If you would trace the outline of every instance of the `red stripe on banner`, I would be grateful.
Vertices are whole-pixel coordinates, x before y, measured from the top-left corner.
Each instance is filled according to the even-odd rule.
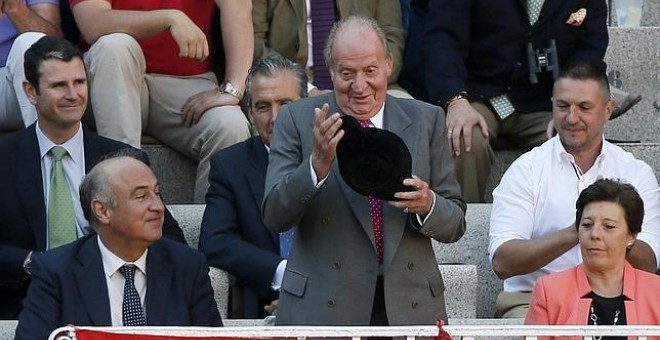
[[[199,336],[184,336],[162,335],[150,335],[128,334],[119,334],[115,333],[82,329],[76,328],[75,334],[76,340],[129,340],[127,339],[136,340],[152,340],[156,339],[163,340],[179,340],[183,339],[206,340],[276,340],[271,338],[259,338],[237,337],[223,337],[217,336],[213,337]],[[277,340],[291,340],[293,339],[279,338]]]

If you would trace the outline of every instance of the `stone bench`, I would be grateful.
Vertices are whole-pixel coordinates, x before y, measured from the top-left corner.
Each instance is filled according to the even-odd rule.
[[[445,284],[445,294],[448,316],[462,318],[477,318],[477,266],[465,261],[462,265],[444,264],[439,265]],[[170,211],[180,224],[189,245],[197,249],[202,218],[205,205],[168,205]],[[210,274],[218,307],[222,316],[226,318],[228,298],[228,276],[226,272],[216,268],[211,268]]]
[[[462,238],[457,242],[449,244],[444,244],[439,242],[433,241],[434,250],[438,263],[443,264],[451,263],[475,265],[478,274],[477,283],[477,318],[493,318],[495,310],[495,301],[497,296],[503,289],[502,282],[495,274],[492,269],[488,255],[489,233],[489,224],[491,204],[468,204],[466,216],[467,229]]]

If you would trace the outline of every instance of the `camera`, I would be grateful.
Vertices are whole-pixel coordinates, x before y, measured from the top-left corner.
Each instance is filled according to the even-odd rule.
[[[528,42],[527,53],[529,72],[529,79],[532,84],[538,83],[538,74],[544,72],[552,72],[553,78],[557,77],[559,71],[559,67],[556,46],[555,40],[551,39],[548,48],[538,50],[534,49],[531,42]]]

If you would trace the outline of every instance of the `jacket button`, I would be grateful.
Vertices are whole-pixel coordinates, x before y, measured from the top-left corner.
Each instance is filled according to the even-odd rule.
[[[330,220],[330,218],[326,216],[327,217],[323,217],[321,221],[323,225],[324,224],[327,224]]]
[[[334,308],[335,306],[335,301],[331,299],[327,301],[327,306],[331,308]]]
[[[413,262],[409,262],[407,265],[407,268],[410,270],[414,270],[415,264]]]
[[[411,305],[412,308],[415,309],[418,307],[419,303],[417,301],[413,301]]]
[[[336,261],[332,263],[331,268],[337,270],[341,268],[340,262]]]

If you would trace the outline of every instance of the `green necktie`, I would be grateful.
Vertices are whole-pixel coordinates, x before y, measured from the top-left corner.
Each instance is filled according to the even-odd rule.
[[[527,10],[531,26],[532,25],[534,25],[536,21],[537,21],[541,11],[544,1],[545,0],[528,0],[527,5],[528,5]]]
[[[67,150],[61,146],[55,146],[49,152],[53,158],[48,205],[48,221],[49,243],[48,249],[52,249],[71,242],[77,238],[75,216],[69,183],[65,175],[62,163],[62,158],[67,154]]]

